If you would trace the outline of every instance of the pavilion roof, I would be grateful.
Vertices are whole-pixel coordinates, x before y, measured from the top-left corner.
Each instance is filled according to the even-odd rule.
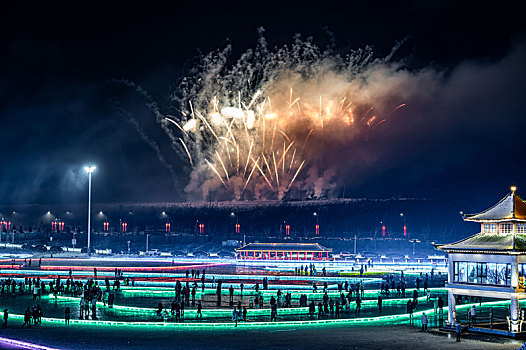
[[[235,250],[238,252],[243,251],[289,251],[312,252],[331,252],[332,250],[321,245],[317,243],[249,243],[244,246]]]
[[[476,234],[451,244],[436,244],[434,245],[437,249],[448,252],[456,252],[454,251],[463,252],[495,252],[499,253],[512,252],[516,253],[521,252],[526,254],[526,235],[522,234],[516,234],[514,238],[512,234],[484,233],[478,233]]]
[[[486,210],[476,214],[462,214],[465,221],[485,222],[498,221],[506,221],[510,220],[521,221],[526,221],[526,202],[516,194],[514,189],[505,197],[495,205]]]

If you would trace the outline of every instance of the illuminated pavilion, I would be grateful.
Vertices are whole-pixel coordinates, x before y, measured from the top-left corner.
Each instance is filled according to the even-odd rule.
[[[331,259],[329,254],[333,250],[325,247],[317,243],[249,243],[235,250],[237,254],[237,258],[243,260],[311,260],[322,261]]]
[[[456,321],[456,295],[510,300],[511,304],[507,318],[507,335],[514,336],[521,332],[523,319],[520,315],[519,300],[524,299],[526,295],[524,287],[524,273],[526,269],[526,202],[516,194],[516,189],[513,185],[510,193],[499,202],[485,211],[475,214],[462,214],[465,221],[481,223],[481,232],[459,241],[451,244],[435,245],[436,248],[448,253],[449,268],[447,285],[449,306],[448,324],[453,325]],[[471,326],[472,330],[499,333],[495,330]]]

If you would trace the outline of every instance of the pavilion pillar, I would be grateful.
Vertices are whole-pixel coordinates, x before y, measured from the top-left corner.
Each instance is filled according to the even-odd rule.
[[[451,290],[449,290],[448,293],[448,305],[449,309],[448,316],[448,321],[449,325],[453,327],[455,323],[456,319],[456,303],[455,296]]]
[[[511,329],[509,330],[512,332],[519,332],[518,319],[519,307],[519,303],[518,298],[516,295],[512,295],[511,299],[510,312]]]
[[[518,265],[517,256],[513,256],[511,264],[511,287],[515,289],[517,288],[519,284],[518,282],[519,278],[518,271]]]

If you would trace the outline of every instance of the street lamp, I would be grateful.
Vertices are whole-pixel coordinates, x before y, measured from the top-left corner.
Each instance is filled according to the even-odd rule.
[[[240,234],[240,226],[239,222],[238,218],[239,219],[237,214],[233,212],[231,212],[230,215],[231,217],[236,219],[235,226],[235,231],[234,231],[236,234]]]
[[[402,218],[403,222],[403,234],[405,238],[407,236],[407,233],[406,218],[404,214],[405,213],[400,213],[400,217]]]
[[[413,243],[413,250],[412,255],[413,253],[413,259],[415,255],[415,247],[416,243],[421,243],[421,241],[417,239],[412,239],[408,241],[412,243]]]
[[[146,234],[146,253],[148,253],[149,249],[149,238],[150,234]]]
[[[91,177],[93,172],[96,168],[95,166],[91,165],[89,166],[85,166],[84,169],[88,174],[89,178],[88,193],[88,231],[87,242],[87,246],[88,256],[90,253],[90,246],[91,216]]]

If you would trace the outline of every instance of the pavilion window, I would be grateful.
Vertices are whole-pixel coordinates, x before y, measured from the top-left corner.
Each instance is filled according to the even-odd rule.
[[[502,285],[510,285],[511,279],[511,271],[510,264],[497,264],[497,284]]]
[[[477,283],[486,284],[487,282],[487,264],[485,263],[477,263]]]
[[[453,282],[476,284],[503,285],[507,286],[511,285],[511,264],[487,263],[465,262],[454,262],[453,271]],[[519,274],[525,272],[526,268],[519,266]]]
[[[468,270],[467,262],[455,262],[454,265],[454,281],[459,282],[467,282],[467,268]]]
[[[470,283],[477,283],[476,274],[477,263],[475,263],[469,262],[467,265],[467,273],[468,271],[467,278],[467,282]]]
[[[503,223],[499,225],[500,227],[500,233],[512,233],[513,231],[513,224],[511,223]]]
[[[520,224],[516,224],[516,233],[522,234],[526,234],[526,224],[524,223],[518,223]]]
[[[497,231],[497,225],[493,223],[488,223],[490,224],[483,224],[483,229],[484,233],[496,233]]]
[[[487,266],[487,284],[497,285],[497,264],[495,263],[488,263]]]

